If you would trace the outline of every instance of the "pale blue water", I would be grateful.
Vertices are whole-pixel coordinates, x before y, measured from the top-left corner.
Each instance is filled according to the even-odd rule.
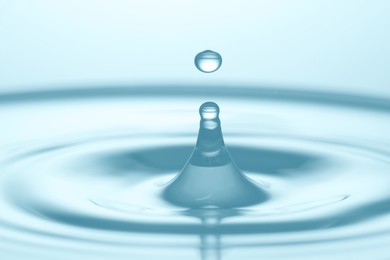
[[[209,50],[205,50],[205,51],[198,53],[195,57],[194,61],[195,65],[198,69],[199,70],[206,73],[210,73],[214,72],[219,69],[222,64],[222,58],[220,54],[216,52]]]
[[[282,259],[389,259],[390,229],[389,155],[390,67],[389,1],[311,1],[307,0],[279,1],[165,1],[25,0],[0,0],[0,259],[22,260],[83,259],[193,259],[197,260]],[[201,119],[198,113],[199,105],[211,100],[220,106],[219,119],[215,117],[215,106],[208,102]]]
[[[199,131],[195,148],[184,168],[168,185],[164,191],[164,198],[174,204],[191,209],[208,207],[225,208],[231,209],[260,203],[268,198],[268,194],[261,189],[260,185],[256,185],[253,181],[249,179],[240,171],[231,157],[224,143],[219,116],[219,108],[217,104],[213,102],[205,102],[200,106],[199,113],[201,118]]]
[[[389,153],[390,101],[384,98],[305,91],[261,88],[169,87],[111,87],[107,88],[39,91],[0,95],[0,118],[3,129],[1,139],[0,256],[5,259],[187,259],[330,259],[381,259],[389,257],[390,228]],[[209,103],[199,125],[198,106],[211,99],[220,106],[220,121]],[[190,179],[186,184],[174,178],[181,172],[182,178]],[[182,197],[170,194],[169,189],[182,193]],[[256,200],[246,200],[251,193]],[[230,173],[225,180],[222,172]]]

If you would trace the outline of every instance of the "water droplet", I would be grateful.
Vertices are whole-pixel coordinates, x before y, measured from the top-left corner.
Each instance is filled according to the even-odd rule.
[[[228,208],[248,206],[264,201],[268,198],[267,194],[251,180],[244,175],[237,167],[235,163],[232,159],[225,145],[223,138],[219,116],[219,109],[218,105],[212,102],[207,102],[201,105],[199,110],[201,117],[200,126],[196,145],[190,158],[179,175],[169,183],[163,194],[164,198],[170,202],[177,205],[192,208],[212,206],[223,208]]]
[[[210,73],[215,71],[219,69],[222,63],[222,58],[220,54],[216,52],[209,50],[205,50],[205,51],[198,53],[195,57],[195,66],[201,71],[206,73]]]
[[[206,103],[202,104],[199,110],[200,115],[203,120],[211,120],[216,119],[219,115],[219,108],[217,104],[213,102],[204,102]]]

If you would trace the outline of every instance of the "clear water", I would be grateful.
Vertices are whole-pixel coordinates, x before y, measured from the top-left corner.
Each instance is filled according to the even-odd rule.
[[[204,51],[199,53],[195,56],[194,63],[197,68],[202,72],[206,73],[210,73],[214,72],[218,70],[222,64],[222,58],[220,54],[216,52],[210,50],[206,50]]]
[[[0,147],[0,255],[2,259],[221,259],[385,259],[390,257],[388,246],[390,242],[390,162],[389,157],[390,101],[385,98],[279,89],[232,87],[226,88],[206,87],[144,87],[117,87],[29,92],[0,95],[0,122],[1,128]],[[236,165],[227,160],[217,166],[212,162],[219,172],[231,172],[245,176],[244,185],[255,184],[260,199],[244,205],[229,205],[237,195],[236,183],[206,176],[217,172],[205,166],[206,160],[189,160],[196,142],[199,126],[198,106],[209,99],[219,104],[224,140],[218,146],[221,155],[226,147]],[[175,202],[167,191],[176,181],[181,170],[183,175],[198,172],[201,167],[203,176],[195,176],[194,185],[201,178],[210,189],[216,185],[225,193],[224,188],[231,185],[231,200],[225,201],[223,197],[202,196],[197,205],[190,205],[186,196]],[[220,126],[212,112],[203,116],[200,127],[213,130]],[[212,146],[200,150],[202,156],[214,155]],[[197,149],[208,143],[198,139]]]
[[[199,108],[199,113],[201,117],[200,127],[195,148],[184,168],[167,186],[163,193],[163,197],[168,201],[179,206],[192,209],[197,208],[214,207],[217,212],[222,208],[229,208],[229,209],[257,204],[267,199],[268,195],[257,185],[240,171],[231,157],[224,143],[219,116],[219,108],[217,104],[213,102],[206,102]]]

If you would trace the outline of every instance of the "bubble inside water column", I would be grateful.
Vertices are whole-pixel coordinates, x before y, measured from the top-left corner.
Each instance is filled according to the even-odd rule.
[[[216,52],[209,50],[205,50],[205,51],[198,53],[195,57],[195,58],[194,62],[196,67],[201,71],[205,73],[210,73],[214,72],[219,69],[222,63],[222,58],[220,54]]]

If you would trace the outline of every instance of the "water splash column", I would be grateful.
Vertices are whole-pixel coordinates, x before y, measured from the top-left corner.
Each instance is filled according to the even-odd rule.
[[[194,208],[198,208],[212,206],[220,208],[230,208],[247,206],[259,203],[268,199],[269,195],[240,171],[231,157],[224,143],[219,116],[219,108],[217,104],[213,102],[207,102],[202,104],[199,110],[201,120],[196,145],[191,156],[181,172],[170,182],[163,192],[163,197],[168,201],[181,207]]]

